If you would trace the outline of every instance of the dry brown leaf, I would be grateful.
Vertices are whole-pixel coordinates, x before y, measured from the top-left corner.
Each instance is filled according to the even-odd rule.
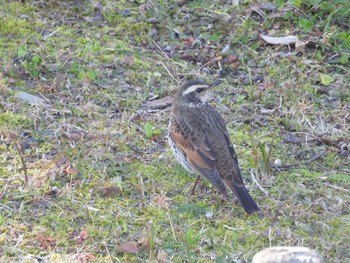
[[[189,37],[191,38],[182,39],[183,44],[187,46],[191,45],[195,40],[193,37]]]
[[[296,51],[304,53],[305,51],[305,47],[307,44],[307,42],[304,42],[297,39],[297,41],[295,45],[295,49]]]
[[[56,239],[55,239],[51,237],[45,237],[42,235],[38,235],[37,238],[39,240],[40,244],[43,249],[49,250],[53,249],[56,245]]]
[[[138,252],[139,250],[139,249],[135,244],[131,242],[126,242],[128,243],[124,243],[116,247],[117,250],[125,253],[134,253],[134,254]]]
[[[96,257],[91,254],[85,253],[87,254],[83,253],[85,254],[76,254],[72,256],[73,261],[74,260],[78,260],[80,262],[84,263],[89,261],[90,260],[96,259],[94,258]]]
[[[140,237],[137,241],[138,245],[148,250],[149,252],[150,248],[149,237],[145,236]]]
[[[79,234],[81,241],[82,239],[82,241],[87,239],[89,235],[87,231],[86,230],[82,230],[80,233],[80,236]]]
[[[277,45],[287,45],[296,44],[298,40],[299,39],[295,36],[277,37],[273,37],[265,35],[260,34],[260,37],[265,41],[270,44]]]
[[[131,67],[134,63],[134,58],[132,56],[128,55],[127,55],[123,58],[122,63],[123,64],[124,64],[128,66],[129,67]]]
[[[166,261],[166,257],[167,255],[165,251],[161,249],[158,250],[157,259],[158,263],[165,263]]]
[[[70,140],[76,141],[80,140],[82,135],[80,134],[82,133],[65,133],[66,138],[68,138]]]
[[[99,190],[100,195],[105,198],[114,197],[122,193],[122,190],[118,187],[113,186],[109,187],[104,187],[100,189]]]
[[[59,167],[67,162],[67,158],[65,156],[61,156],[59,159],[58,158],[56,162],[55,160],[55,164],[58,168]]]
[[[73,175],[77,175],[79,171],[77,168],[69,166],[70,167],[67,167],[65,171],[66,171],[67,174]]]

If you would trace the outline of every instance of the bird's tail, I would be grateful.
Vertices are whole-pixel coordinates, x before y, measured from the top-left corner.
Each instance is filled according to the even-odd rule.
[[[252,214],[252,213],[260,210],[259,208],[248,192],[244,185],[238,185],[240,186],[234,185],[231,188],[230,186],[231,189],[237,197],[244,209],[248,214]]]

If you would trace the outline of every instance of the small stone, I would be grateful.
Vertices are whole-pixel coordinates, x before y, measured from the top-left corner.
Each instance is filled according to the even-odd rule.
[[[158,37],[158,30],[154,28],[150,29],[150,30],[147,35],[147,36],[152,38],[153,39],[159,38]]]
[[[213,213],[211,212],[207,212],[205,215],[206,219],[211,219],[213,217]]]
[[[58,67],[59,68],[57,64],[46,64],[46,66],[47,70],[51,72],[55,72],[58,71]]]
[[[38,103],[45,103],[45,100],[37,96],[29,94],[25,92],[21,91],[20,91],[16,93],[16,97],[32,105]]]
[[[344,142],[340,142],[339,145],[340,149],[343,150],[348,150],[348,145]]]
[[[124,9],[121,14],[123,16],[130,16],[131,13],[129,9]]]
[[[343,144],[341,148],[341,150],[349,150],[348,145],[347,144]]]
[[[59,192],[59,188],[57,186],[53,186],[52,189],[51,189],[53,194],[57,194]]]
[[[210,74],[210,70],[206,67],[203,67],[205,68],[201,68],[203,69],[201,70],[204,74],[209,75]]]
[[[163,155],[159,155],[158,160],[161,161],[165,161],[167,158]]]
[[[278,167],[282,166],[282,160],[281,159],[277,159],[274,161],[274,165]]]
[[[339,153],[339,157],[340,156],[344,158],[347,158],[349,155],[349,151],[345,150],[343,150]]]
[[[147,20],[148,23],[153,24],[158,24],[160,22],[159,19],[158,19],[154,17],[150,18]]]
[[[224,73],[222,69],[218,69],[217,72],[217,77],[221,78],[222,77],[224,76]]]

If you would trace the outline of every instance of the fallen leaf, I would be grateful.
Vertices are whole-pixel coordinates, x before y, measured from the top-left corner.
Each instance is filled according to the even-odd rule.
[[[72,256],[73,261],[74,260],[78,260],[80,262],[84,263],[89,261],[90,260],[96,259],[94,258],[96,257],[91,254],[87,253],[85,254],[76,254]]]
[[[56,240],[54,238],[50,237],[45,237],[42,235],[38,235],[37,238],[39,240],[40,244],[43,249],[49,250],[53,249],[56,245]]]
[[[300,143],[300,139],[292,134],[293,133],[286,133],[283,135],[283,139],[287,142],[295,143],[296,144]]]
[[[262,3],[264,4],[257,5],[253,5],[248,11],[248,16],[253,11],[255,12],[263,18],[269,18],[269,19],[282,17],[289,11],[294,11],[295,8],[286,6],[280,9],[276,4],[266,3]],[[266,15],[266,14],[270,12],[272,12],[272,14]]]
[[[117,250],[125,253],[134,253],[134,254],[138,252],[139,250],[139,249],[135,244],[131,242],[126,242],[128,243],[124,243],[116,247]]]
[[[187,46],[191,45],[194,41],[194,38],[193,37],[189,37],[191,38],[182,39],[183,44]]]
[[[58,167],[59,167],[67,162],[67,158],[65,156],[61,156],[60,158],[55,161],[55,165]]]
[[[278,262],[323,262],[322,258],[316,251],[306,247],[293,247],[282,246],[278,247],[274,247],[266,248],[254,255],[253,262],[276,262],[276,259],[283,259]],[[308,224],[300,224],[305,231],[309,231],[311,228]]]
[[[99,190],[100,195],[105,198],[112,197],[114,197],[122,193],[121,189],[119,188],[121,187],[110,186],[112,187],[104,187],[100,189]]]
[[[87,239],[89,235],[87,231],[85,230],[83,230],[79,233],[81,234],[79,235],[81,240],[86,240]]]
[[[134,64],[134,58],[132,56],[128,55],[127,55],[123,58],[122,63],[123,64],[124,64],[130,67]]]
[[[64,134],[69,140],[76,141],[80,140],[81,136],[81,133],[73,132],[69,133],[66,133]]]
[[[336,143],[332,138],[328,137],[318,137],[318,138],[322,143],[327,145],[330,146],[336,146]]]
[[[173,102],[173,97],[171,96],[167,96],[161,99],[149,101],[146,102],[145,107],[151,109],[163,109],[171,106]]]
[[[147,236],[143,236],[141,237],[137,240],[137,244],[142,247],[148,250],[149,252],[150,248],[149,237]]]
[[[166,257],[167,255],[165,251],[161,249],[159,249],[157,256],[157,262],[160,263],[165,263],[166,261]]]
[[[307,43],[299,40],[297,38],[297,41],[295,45],[295,50],[303,53],[305,52],[305,47]]]
[[[298,40],[299,39],[295,36],[277,37],[273,37],[265,35],[260,34],[260,37],[265,41],[270,44],[277,45],[287,45],[296,44]]]
[[[227,57],[227,62],[230,63],[238,61],[238,60],[236,56],[231,56],[233,55]]]
[[[66,171],[67,174],[73,175],[77,175],[79,171],[78,169],[74,167],[68,166],[65,171]]]
[[[330,76],[325,74],[321,74],[320,77],[321,83],[326,86],[327,86],[332,82],[334,81],[334,78]]]

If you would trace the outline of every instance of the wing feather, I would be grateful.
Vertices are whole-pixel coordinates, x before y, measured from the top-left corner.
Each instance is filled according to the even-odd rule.
[[[177,147],[182,153],[186,158],[188,163],[193,167],[195,171],[201,175],[206,177],[219,191],[226,195],[227,193],[225,185],[223,181],[220,176],[216,166],[216,156],[210,144],[206,138],[198,134],[193,138],[197,138],[195,140],[191,139],[191,136],[184,136],[184,127],[175,122],[175,128],[170,131],[170,135]],[[185,128],[187,129],[189,128],[188,123]]]

